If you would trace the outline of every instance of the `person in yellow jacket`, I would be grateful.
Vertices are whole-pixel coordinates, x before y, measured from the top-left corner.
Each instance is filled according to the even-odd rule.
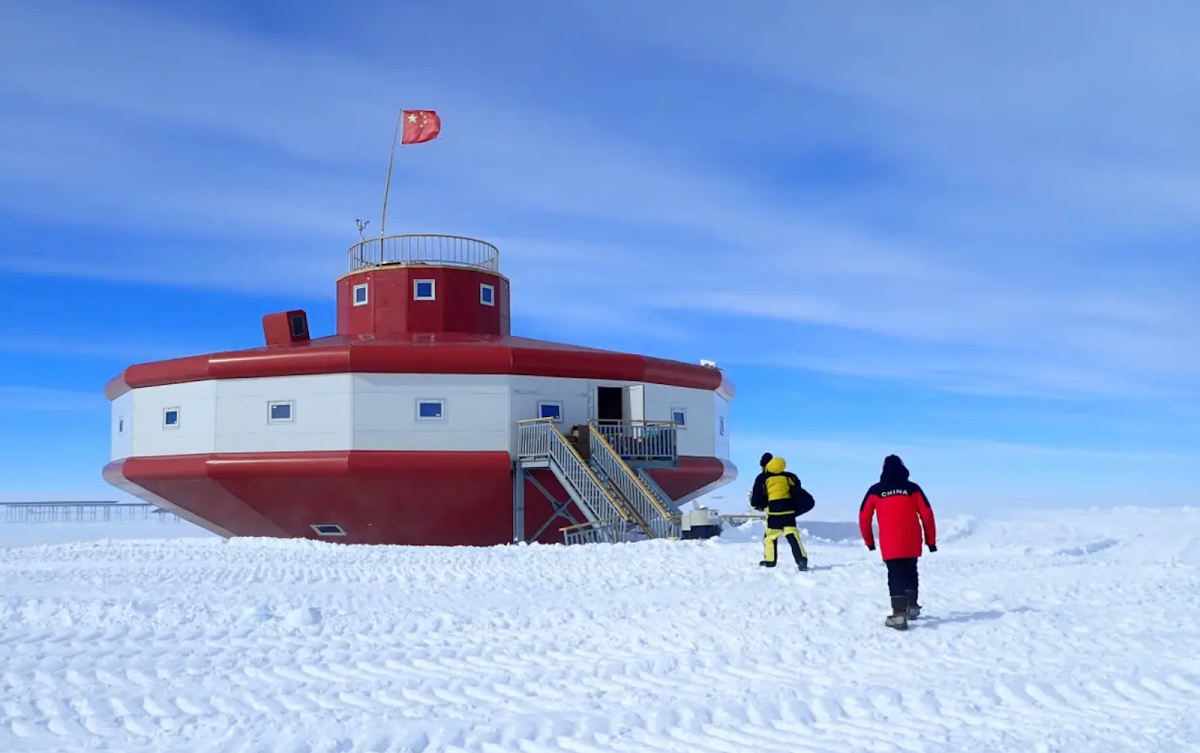
[[[807,490],[803,489],[797,476],[786,470],[786,462],[783,458],[764,455],[766,462],[751,491],[751,504],[755,509],[767,511],[767,522],[764,540],[764,560],[759,563],[764,567],[775,567],[777,558],[778,538],[785,537],[791,547],[798,569],[805,572],[808,568],[808,560],[797,526],[797,518],[815,508],[815,500]]]

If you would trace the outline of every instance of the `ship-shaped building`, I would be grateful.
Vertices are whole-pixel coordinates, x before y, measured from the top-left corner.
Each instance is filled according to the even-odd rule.
[[[585,542],[678,537],[680,506],[736,478],[729,451],[731,384],[717,367],[517,337],[510,333],[510,281],[500,273],[498,248],[481,240],[439,235],[401,235],[364,240],[350,248],[348,272],[337,281],[337,333],[313,339],[304,310],[264,316],[261,347],[132,365],[106,386],[112,406],[112,459],[103,472],[109,483],[223,536],[314,537],[348,544],[489,545],[511,542]]]

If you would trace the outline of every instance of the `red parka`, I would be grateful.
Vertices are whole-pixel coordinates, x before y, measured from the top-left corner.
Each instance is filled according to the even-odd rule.
[[[873,517],[879,515],[879,547],[883,560],[921,557],[924,534],[924,544],[936,549],[936,524],[934,514],[922,489],[908,479],[909,473],[898,457],[890,456],[885,462],[881,480],[867,491],[860,508],[859,521],[863,542],[872,549],[876,545],[872,527]]]

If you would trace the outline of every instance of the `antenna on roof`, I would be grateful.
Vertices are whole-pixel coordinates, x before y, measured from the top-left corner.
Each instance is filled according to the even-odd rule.
[[[368,221],[364,221],[360,219],[355,220],[357,227],[361,240],[365,240],[364,233],[365,228],[369,223],[369,219]]]

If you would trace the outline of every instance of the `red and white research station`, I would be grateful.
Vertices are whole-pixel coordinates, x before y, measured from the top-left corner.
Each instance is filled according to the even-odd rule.
[[[306,537],[349,543],[425,545],[491,545],[515,541],[563,542],[565,531],[598,530],[615,518],[653,538],[677,532],[679,506],[736,478],[729,456],[729,405],[734,389],[717,367],[516,337],[510,334],[510,281],[500,273],[498,249],[482,241],[451,236],[409,235],[367,239],[350,249],[350,271],[337,281],[337,335],[311,339],[305,311],[265,315],[263,347],[132,365],[105,387],[112,406],[112,458],[103,473],[109,483],[224,536]],[[574,430],[591,439],[590,450],[568,440]],[[606,488],[611,500],[601,499],[592,484]]]

